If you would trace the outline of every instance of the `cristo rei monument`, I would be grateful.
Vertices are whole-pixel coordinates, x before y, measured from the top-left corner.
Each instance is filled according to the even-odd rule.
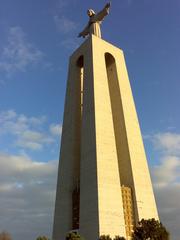
[[[142,218],[147,219],[153,218],[158,219],[158,215],[146,158],[141,133],[124,58],[122,50],[101,39],[100,25],[105,16],[109,14],[110,2],[97,15],[92,9],[88,10],[89,21],[86,27],[79,35],[79,37],[88,37],[70,58],[65,104],[59,167],[56,198],[53,232],[53,240],[63,240],[68,232],[72,230],[76,230],[87,240],[97,240],[100,235],[109,234],[112,238],[116,235],[123,236],[127,239],[131,239],[133,228]]]

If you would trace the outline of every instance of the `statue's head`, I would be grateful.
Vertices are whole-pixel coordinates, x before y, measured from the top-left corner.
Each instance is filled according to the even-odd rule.
[[[95,15],[95,13],[93,9],[88,9],[87,12],[88,16],[90,17],[94,15]]]

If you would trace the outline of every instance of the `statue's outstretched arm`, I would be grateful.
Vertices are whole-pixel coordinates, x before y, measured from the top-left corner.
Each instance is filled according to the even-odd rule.
[[[109,3],[107,3],[103,9],[98,13],[94,16],[96,22],[97,21],[102,21],[103,20],[105,16],[109,14],[109,10],[111,5],[110,1]]]
[[[78,37],[83,37],[84,39],[86,35],[87,36],[89,33],[89,23],[83,30],[83,31],[79,33]]]

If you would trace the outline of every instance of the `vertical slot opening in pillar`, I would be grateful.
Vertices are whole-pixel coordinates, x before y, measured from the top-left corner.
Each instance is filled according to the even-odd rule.
[[[133,194],[132,195],[133,186],[132,173],[131,168],[130,159],[127,140],[125,126],[123,111],[122,101],[120,93],[120,89],[117,71],[115,59],[110,53],[105,53],[105,59],[107,74],[108,83],[112,114],[114,130],[114,134],[115,138],[117,155],[119,168],[119,174],[122,187],[121,185],[123,205],[124,216],[126,228],[126,232],[128,239],[131,235],[133,228],[135,220],[133,198],[132,200]]]
[[[77,103],[78,101],[76,112],[77,110],[77,123],[76,130],[77,144],[78,162],[76,163],[74,175],[74,181],[72,193],[72,229],[75,230],[79,229],[79,225],[80,205],[80,175],[81,147],[81,126],[82,122],[83,102],[83,91],[84,71],[84,60],[83,56],[80,56],[76,62],[76,66],[77,78],[75,79],[77,88],[77,96],[78,98]]]

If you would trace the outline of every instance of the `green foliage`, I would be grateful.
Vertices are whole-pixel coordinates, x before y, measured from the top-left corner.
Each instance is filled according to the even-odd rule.
[[[154,219],[149,219],[147,220],[143,219],[139,222],[137,227],[135,229],[132,238],[132,240],[169,240],[169,234],[166,229],[162,224],[162,223],[158,221],[153,218]]]
[[[76,232],[71,232],[66,235],[66,240],[85,240],[80,236],[81,235]]]
[[[108,235],[101,235],[99,238],[99,240],[112,240],[110,236]]]
[[[99,240],[112,240],[112,238],[108,235],[101,235],[99,238]],[[113,240],[126,240],[124,237],[116,236],[115,236]]]
[[[115,236],[113,240],[126,240],[124,237],[116,236]]]
[[[12,240],[12,239],[9,233],[8,233],[4,231],[0,233],[0,240]]]
[[[48,240],[50,239],[45,236],[40,236],[35,240]]]

